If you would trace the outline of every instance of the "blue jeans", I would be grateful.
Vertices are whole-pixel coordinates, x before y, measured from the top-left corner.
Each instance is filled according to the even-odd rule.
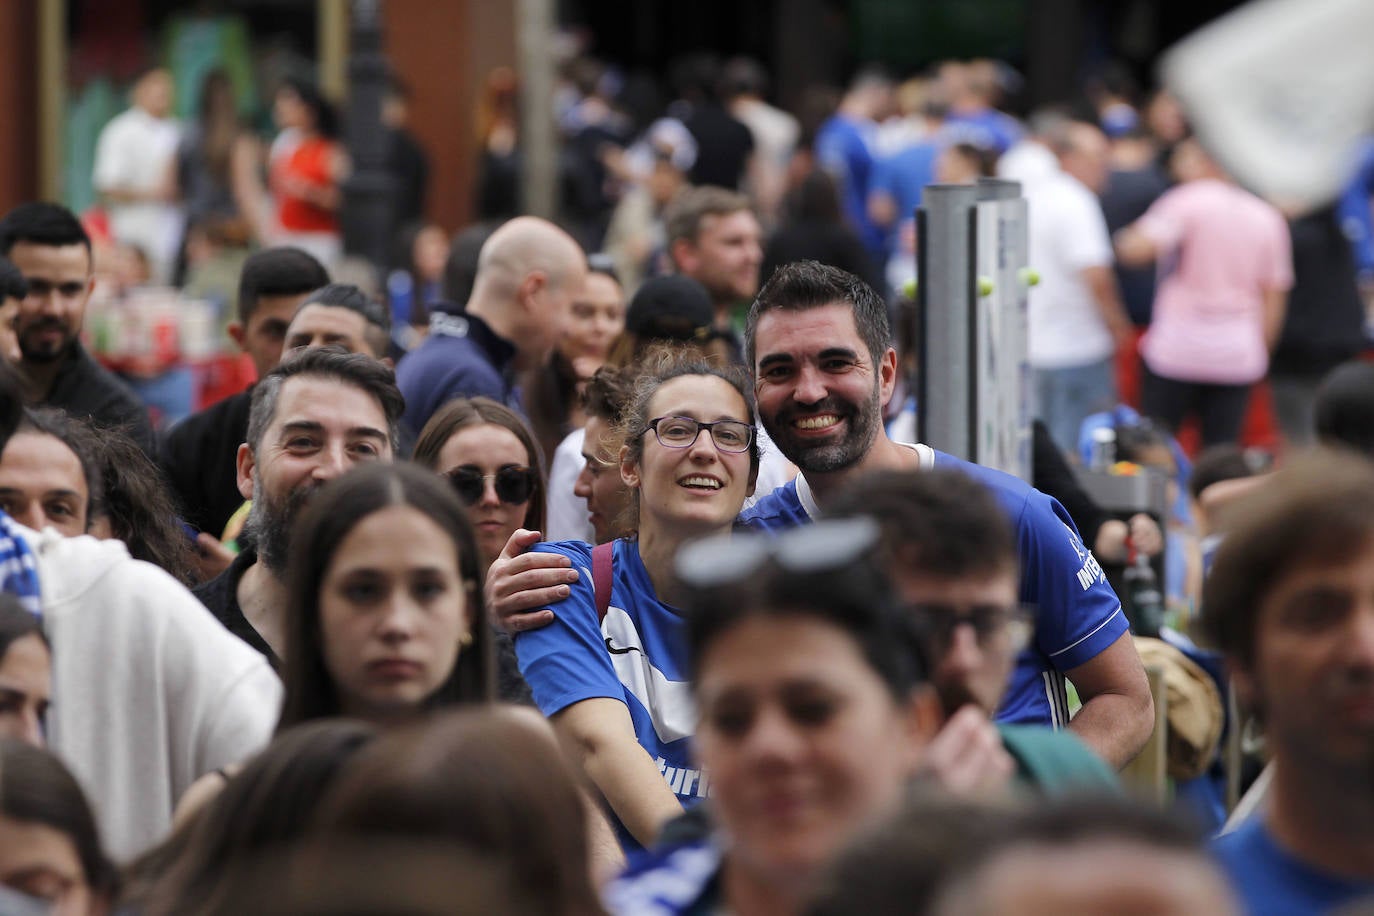
[[[1108,358],[1088,365],[1054,369],[1036,369],[1033,374],[1036,415],[1046,424],[1056,444],[1068,455],[1076,455],[1080,428],[1084,420],[1091,414],[1112,409],[1118,403],[1112,359]]]

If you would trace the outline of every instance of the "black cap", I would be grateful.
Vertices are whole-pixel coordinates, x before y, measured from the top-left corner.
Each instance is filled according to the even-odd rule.
[[[648,279],[639,288],[629,303],[626,315],[626,330],[642,340],[700,341],[709,337],[714,320],[714,310],[708,291],[698,282],[681,274]]]

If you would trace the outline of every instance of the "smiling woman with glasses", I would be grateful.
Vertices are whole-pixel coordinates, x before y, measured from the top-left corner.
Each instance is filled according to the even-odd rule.
[[[510,535],[519,528],[542,530],[545,518],[545,484],[540,454],[529,428],[515,412],[491,399],[479,397],[451,401],[430,417],[416,443],[413,461],[445,476],[460,500],[466,505],[476,529],[484,570],[497,558]]]
[[[575,540],[540,545],[534,549],[567,557],[580,576],[553,607],[553,624],[516,635],[516,652],[537,704],[574,749],[581,764],[612,810],[623,847],[649,846],[664,823],[709,793],[710,779],[692,760],[689,746],[696,722],[688,681],[685,620],[677,608],[673,565],[679,546],[701,537],[728,534],[757,477],[759,461],[749,384],[741,372],[667,350],[645,362],[620,424],[618,473],[630,491],[637,534],[596,547]]]

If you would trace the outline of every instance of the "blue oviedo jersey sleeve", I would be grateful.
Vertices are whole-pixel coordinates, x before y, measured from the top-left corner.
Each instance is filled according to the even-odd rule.
[[[1022,600],[1031,606],[1036,616],[1036,646],[1057,670],[1064,673],[1092,659],[1129,629],[1118,598],[1097,561],[1084,544],[1066,510],[1055,499],[1033,489],[1026,496],[1021,523],[1017,525],[1021,561],[1027,565],[1022,574]]]
[[[537,544],[532,550],[567,556],[579,573],[579,581],[570,584],[570,596],[551,606],[556,618],[551,625],[517,634],[514,642],[520,669],[531,688],[535,701],[542,713],[549,717],[584,699],[605,697],[624,701],[624,692],[607,651],[595,607],[590,546],[579,541]]]

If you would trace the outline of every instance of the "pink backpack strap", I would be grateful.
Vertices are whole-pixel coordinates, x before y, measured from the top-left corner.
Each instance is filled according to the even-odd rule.
[[[594,546],[592,553],[592,570],[595,604],[599,623],[604,620],[611,600],[612,584],[614,540]]]

